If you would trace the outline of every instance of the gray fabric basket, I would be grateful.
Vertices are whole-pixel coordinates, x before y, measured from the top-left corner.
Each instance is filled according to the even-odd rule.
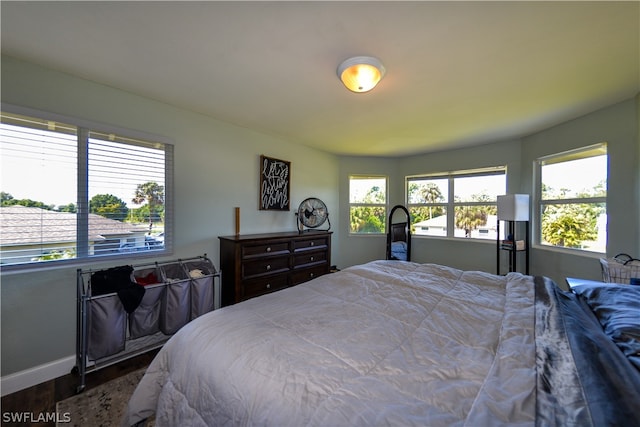
[[[88,332],[87,353],[89,360],[96,360],[124,351],[125,347],[126,333],[126,313],[122,304],[117,294],[108,294],[103,296],[93,297],[87,301],[88,323]]]
[[[145,293],[141,302],[137,309],[133,312],[129,314],[129,328],[130,338],[137,338],[157,333],[160,329],[159,322],[162,305],[162,301],[165,290],[165,285],[162,283],[154,285],[149,285],[145,286]]]
[[[166,284],[166,288],[162,300],[159,322],[159,328],[165,334],[170,335],[175,333],[183,326],[190,321],[190,284],[191,282],[181,264],[176,263],[160,266],[162,272],[163,278]]]
[[[213,310],[214,308],[214,280],[213,276],[209,276],[191,280],[191,320],[196,318]]]
[[[183,265],[188,274],[191,278],[191,305],[190,309],[191,315],[191,320],[211,311],[214,309],[214,279],[213,275],[216,274],[216,270],[209,260],[201,260],[185,262]]]
[[[129,314],[129,328],[130,338],[138,338],[143,336],[155,334],[160,330],[159,323],[162,302],[162,298],[164,294],[165,288],[160,271],[155,268],[147,268],[133,271],[134,279],[139,280],[144,280],[145,293],[141,302],[137,309],[133,312]],[[148,282],[155,277],[155,284]]]

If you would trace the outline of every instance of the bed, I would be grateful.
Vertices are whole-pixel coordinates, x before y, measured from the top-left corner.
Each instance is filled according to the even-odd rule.
[[[400,426],[573,425],[577,426],[640,425],[640,372],[627,356],[639,355],[638,312],[632,296],[623,315],[623,335],[601,326],[611,318],[611,305],[591,306],[590,295],[562,291],[551,280],[514,273],[501,276],[438,265],[382,260],[348,268],[287,289],[216,310],[192,321],[169,340],[151,363],[131,399],[122,425],[135,425],[154,415],[157,426]],[[611,334],[615,334],[630,347],[623,353]],[[628,290],[639,291],[640,287],[625,286]]]

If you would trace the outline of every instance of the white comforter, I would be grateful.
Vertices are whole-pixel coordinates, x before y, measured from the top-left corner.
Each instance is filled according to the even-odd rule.
[[[394,261],[377,261],[318,278],[310,282],[221,309],[194,320],[175,335],[157,355],[130,401],[123,425],[131,425],[155,413],[157,426],[370,426],[391,425],[440,426],[533,425],[535,421],[535,392],[534,293],[532,277],[511,273],[505,277],[478,272],[465,272],[444,266]]]

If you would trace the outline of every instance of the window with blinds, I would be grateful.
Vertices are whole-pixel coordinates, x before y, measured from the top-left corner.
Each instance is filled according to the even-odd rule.
[[[12,267],[47,265],[74,262],[101,257],[142,257],[170,252],[172,231],[171,186],[173,159],[173,145],[148,138],[131,137],[120,131],[112,132],[94,128],[89,124],[39,118],[2,111],[0,128],[1,194],[0,217],[0,255],[3,268]]]

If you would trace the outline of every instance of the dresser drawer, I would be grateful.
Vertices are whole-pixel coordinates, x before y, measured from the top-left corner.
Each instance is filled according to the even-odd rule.
[[[305,252],[297,253],[294,257],[294,268],[297,268],[305,266],[311,266],[318,263],[323,263],[327,261],[327,251],[303,251]]]
[[[293,242],[294,252],[317,249],[322,248],[326,248],[328,245],[328,237],[324,236],[311,239],[305,239],[297,240]]]
[[[289,242],[275,242],[267,243],[256,245],[246,245],[242,246],[242,253],[241,255],[243,259],[256,257],[269,255],[288,254],[289,252]]]
[[[294,270],[291,275],[292,281],[292,286],[308,281],[328,273],[328,264],[323,265],[311,268],[307,268],[298,270]]]
[[[268,257],[242,262],[242,279],[244,279],[267,274],[274,274],[280,272],[285,272],[289,270],[289,257]]]
[[[242,298],[245,299],[251,298],[288,287],[288,274],[280,274],[257,279],[247,280],[243,282],[243,293]]]
[[[329,272],[329,266],[331,262],[331,231],[307,231],[303,233],[295,231],[240,235],[220,236],[221,296],[221,306],[227,306],[257,296],[302,283]]]

